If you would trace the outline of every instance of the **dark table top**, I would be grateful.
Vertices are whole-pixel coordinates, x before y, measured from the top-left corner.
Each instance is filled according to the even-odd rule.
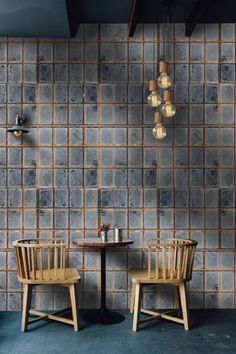
[[[129,239],[122,239],[124,240],[120,242],[116,242],[113,240],[108,240],[107,242],[103,242],[101,239],[101,238],[96,237],[98,238],[92,238],[80,239],[73,241],[73,245],[74,244],[78,246],[85,247],[103,248],[112,247],[117,247],[126,246],[130,244],[133,244],[134,241]]]

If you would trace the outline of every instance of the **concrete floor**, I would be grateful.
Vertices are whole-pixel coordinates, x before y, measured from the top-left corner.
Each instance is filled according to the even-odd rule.
[[[51,321],[43,321],[33,324],[26,333],[20,333],[20,325],[21,313],[17,312],[0,312],[0,353],[3,354],[58,354],[60,353],[101,354],[162,353],[182,353],[186,354],[197,353],[201,354],[204,353],[236,353],[236,310],[191,310],[191,317],[193,324],[192,330],[188,332],[184,330],[182,326],[168,321],[158,319],[152,322],[147,323],[136,333],[131,330],[131,324],[132,318],[128,311],[121,311],[127,317],[124,322],[114,325],[88,325],[81,319],[81,331],[77,333],[73,331],[72,327],[67,325]]]

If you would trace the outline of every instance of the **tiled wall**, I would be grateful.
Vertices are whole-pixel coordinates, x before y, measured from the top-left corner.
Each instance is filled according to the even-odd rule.
[[[234,111],[235,97],[235,29],[233,24],[197,26],[191,39],[184,37],[184,25],[173,26],[170,70],[175,83],[174,92],[177,113],[173,121],[168,122],[168,137],[159,143],[152,137],[153,113],[146,103],[149,80],[157,76],[156,53],[159,57],[159,28],[155,25],[138,25],[133,38],[128,39],[126,25],[81,25],[76,39],[70,40],[1,38],[0,47],[0,189],[0,309],[18,310],[21,305],[21,293],[17,278],[12,244],[13,240],[23,237],[63,236],[67,241],[70,265],[78,268],[84,276],[80,286],[80,307],[92,307],[99,304],[99,256],[95,253],[82,253],[71,244],[74,239],[95,235],[99,221],[119,225],[135,243],[129,250],[108,252],[107,267],[108,306],[122,308],[128,307],[130,292],[128,269],[142,265],[144,258],[142,250],[144,236],[171,236],[190,237],[199,241],[190,295],[191,307],[234,307],[235,301],[234,271],[235,257],[235,119]],[[67,302],[67,295],[59,288],[38,288],[34,300],[39,308],[60,307]],[[28,118],[30,133],[21,140],[5,132],[13,123],[16,113],[24,113]],[[172,307],[172,295],[164,289],[156,297],[150,288],[143,294],[148,307]],[[155,55],[153,55],[153,38],[155,42]]]

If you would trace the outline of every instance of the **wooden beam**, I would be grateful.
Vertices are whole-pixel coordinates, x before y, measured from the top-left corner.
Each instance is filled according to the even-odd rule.
[[[129,37],[131,37],[134,35],[135,27],[136,29],[137,19],[138,8],[139,2],[140,0],[132,0],[131,10],[130,11],[128,27]]]
[[[70,34],[72,38],[75,37],[79,27],[79,4],[80,0],[66,0],[67,11],[68,19],[70,30]]]
[[[203,14],[205,12],[207,3],[208,0],[195,0],[190,12],[185,23],[185,35],[187,36],[191,36],[196,25]]]

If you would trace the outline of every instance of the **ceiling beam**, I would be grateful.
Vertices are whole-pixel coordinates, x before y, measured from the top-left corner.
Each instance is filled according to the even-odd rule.
[[[195,1],[192,7],[185,23],[185,35],[187,36],[191,36],[193,32],[195,27],[199,21],[201,17],[204,13],[206,9],[207,1],[209,0],[195,0]]]
[[[132,0],[132,3],[130,11],[128,26],[129,37],[131,37],[135,34],[134,33],[136,26],[137,22],[137,18],[138,8],[140,0]]]
[[[80,0],[66,0],[67,11],[68,19],[70,30],[70,34],[72,38],[76,36],[79,26],[79,6]]]

